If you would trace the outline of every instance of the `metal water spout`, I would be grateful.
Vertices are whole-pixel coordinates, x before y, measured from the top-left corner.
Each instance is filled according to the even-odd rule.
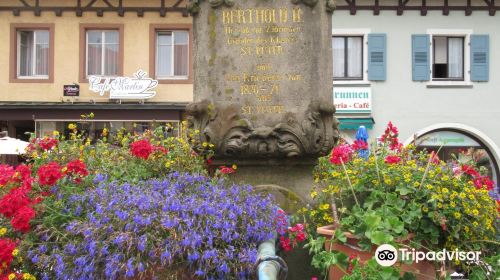
[[[285,280],[288,272],[288,268],[286,262],[280,257],[276,255],[276,235],[275,238],[269,240],[262,243],[258,246],[258,260],[256,264],[256,273],[259,280]]]

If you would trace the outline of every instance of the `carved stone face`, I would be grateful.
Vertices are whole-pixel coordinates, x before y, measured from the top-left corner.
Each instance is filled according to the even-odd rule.
[[[240,130],[236,129],[232,129],[227,135],[222,146],[222,153],[226,156],[236,157],[243,154],[248,150],[248,146],[247,137],[245,131]]]
[[[295,157],[301,155],[302,153],[300,141],[292,134],[288,133],[283,133],[280,137],[277,142],[277,146],[280,154],[284,154],[287,157]]]

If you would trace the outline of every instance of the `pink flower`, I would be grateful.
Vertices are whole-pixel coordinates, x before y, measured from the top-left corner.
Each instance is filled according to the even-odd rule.
[[[286,238],[282,236],[280,238],[280,244],[284,251],[287,252],[292,250],[292,248],[291,244],[290,239]]]
[[[220,167],[219,168],[221,173],[226,174],[231,174],[236,172],[232,167],[222,166]]]
[[[368,143],[364,141],[360,140],[355,140],[353,144],[352,143],[352,147],[355,151],[364,150],[368,150]]]
[[[306,240],[306,236],[304,232],[299,232],[296,237],[296,240],[300,242],[304,241]]]
[[[336,165],[340,165],[343,163],[347,163],[350,159],[352,155],[353,150],[351,149],[350,145],[344,144],[345,145],[340,145],[334,148],[333,149],[331,154],[330,161],[331,163]]]
[[[395,164],[400,162],[401,160],[401,158],[399,156],[395,155],[389,155],[384,159],[385,163],[390,164]]]
[[[438,155],[433,151],[432,150],[430,157],[431,157],[430,159],[433,164],[438,165],[440,162]]]

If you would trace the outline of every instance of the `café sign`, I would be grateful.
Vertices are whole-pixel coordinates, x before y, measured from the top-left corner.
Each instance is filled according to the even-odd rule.
[[[334,104],[336,108],[336,113],[371,113],[372,109],[372,95],[371,88],[367,87],[334,87],[333,93],[334,99]]]
[[[441,147],[439,146],[450,147],[479,147],[480,145],[476,141],[464,134],[452,131],[437,131],[435,132],[429,133],[423,136],[419,137],[418,142],[418,146],[434,146]]]
[[[148,99],[154,97],[157,92],[153,90],[158,86],[158,81],[147,77],[147,72],[140,70],[133,74],[133,78],[127,77],[113,77],[91,76],[88,77],[89,83],[89,89],[94,92],[100,94],[100,96],[104,96],[106,92],[109,92],[109,99]]]

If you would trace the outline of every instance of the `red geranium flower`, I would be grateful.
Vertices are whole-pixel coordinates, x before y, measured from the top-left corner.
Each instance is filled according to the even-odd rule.
[[[479,177],[480,175],[480,173],[471,166],[464,164],[461,168],[462,172],[463,172],[471,176],[475,177]]]
[[[57,145],[58,144],[58,140],[54,138],[45,137],[41,139],[39,139],[38,143],[41,148],[46,151],[51,149]]]
[[[159,152],[165,155],[166,154],[168,153],[168,149],[167,149],[164,147],[160,145],[156,145],[158,146],[154,146],[155,151],[158,152]]]
[[[41,185],[48,186],[53,186],[63,175],[61,172],[61,167],[58,163],[54,162],[51,162],[51,163],[41,166],[38,171],[38,176],[39,182]]]
[[[16,247],[16,243],[13,241],[9,239],[0,239],[0,264],[5,264],[6,267],[9,268],[12,262],[14,257],[12,253]],[[2,271],[5,267],[1,267]]]
[[[31,201],[28,196],[28,190],[24,188],[16,188],[9,190],[11,191],[0,200],[0,213],[4,215],[5,217],[9,218],[13,216],[19,209],[31,203]]]
[[[234,169],[231,167],[224,166],[220,166],[219,168],[221,172],[221,173],[226,174],[231,174],[236,172],[235,169]]]
[[[148,140],[144,139],[131,143],[130,148],[131,154],[139,158],[141,158],[147,160],[151,153],[153,152],[154,148]]]
[[[35,216],[35,211],[29,206],[25,206],[20,209],[16,213],[11,221],[11,224],[14,229],[21,232],[26,233],[29,231],[30,227],[30,222]]]
[[[353,151],[352,150],[350,146],[346,144],[342,145],[340,145],[334,148],[333,149],[331,154],[330,161],[333,164],[340,165],[343,163],[347,163],[350,159]]]
[[[5,164],[1,164],[0,167],[0,186],[3,186],[7,184],[11,179],[15,172],[13,167]]]
[[[399,156],[395,155],[389,155],[384,159],[385,163],[391,164],[395,164],[400,162],[401,160],[401,158]]]
[[[84,178],[85,177],[89,174],[86,166],[84,162],[78,159],[70,162],[66,165],[66,169],[65,174],[75,178],[74,179],[76,183],[80,183],[83,177]]]

